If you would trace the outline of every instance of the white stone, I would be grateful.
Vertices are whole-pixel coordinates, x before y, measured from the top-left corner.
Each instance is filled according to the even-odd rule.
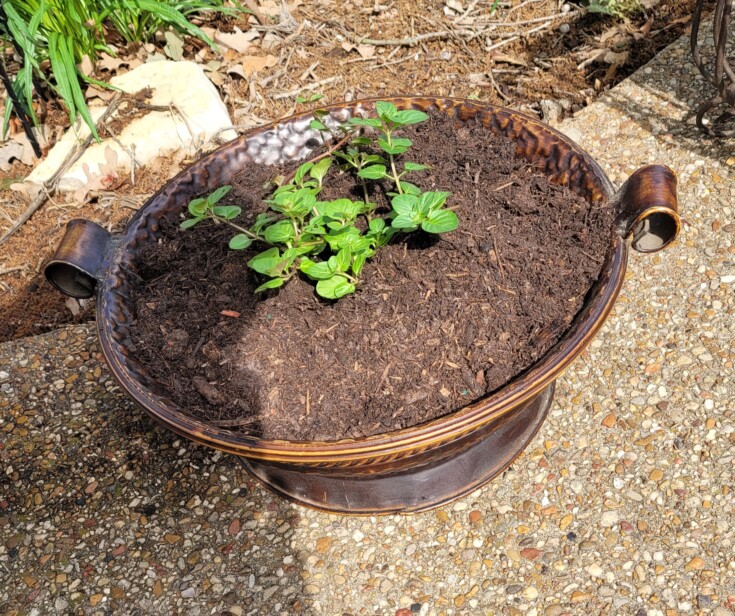
[[[529,600],[533,600],[537,598],[539,593],[535,587],[531,586],[527,586],[522,593],[523,597]]]
[[[618,523],[619,519],[619,514],[615,511],[606,511],[601,517],[601,522],[600,522],[603,527],[611,527]]]
[[[565,123],[555,127],[577,144],[581,144],[585,141],[584,136],[581,131],[577,128],[568,123]],[[600,345],[602,344],[600,341]]]
[[[136,166],[143,166],[162,156],[168,156],[183,149],[191,155],[201,146],[212,140],[218,131],[233,126],[228,113],[215,87],[206,76],[202,68],[193,62],[184,61],[178,62],[162,61],[143,64],[129,72],[111,79],[111,84],[129,94],[150,87],[153,93],[147,102],[152,105],[174,107],[179,111],[153,111],[131,121],[116,138],[124,147],[111,138],[105,139],[100,143],[93,142],[79,159],[60,179],[59,190],[65,192],[75,191],[90,184],[90,179],[85,171],[85,164],[93,178],[104,174],[109,158],[115,159],[117,176],[126,175],[131,169],[131,151],[135,154]],[[79,119],[24,181],[30,193],[36,193],[45,181],[60,167],[73,147],[89,135],[89,128]],[[90,111],[95,122],[104,112],[104,107],[92,107]],[[237,137],[232,129],[219,134],[222,141]]]
[[[721,283],[727,284],[734,283],[735,281],[735,275],[726,275],[721,277]]]

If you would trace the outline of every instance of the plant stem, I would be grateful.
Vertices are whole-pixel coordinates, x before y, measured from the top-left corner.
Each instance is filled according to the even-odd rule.
[[[360,178],[361,183],[363,191],[366,206],[369,202],[369,198],[367,188],[367,186],[364,178]]]
[[[392,172],[393,174],[392,178],[396,185],[399,194],[404,194],[401,186],[400,179],[395,166],[395,162],[392,154],[389,154],[389,158]]]
[[[216,220],[224,223],[239,231],[254,240],[260,241],[269,245],[273,247],[273,244],[264,238],[253,233],[249,230],[221,217],[214,215],[210,216]]]
[[[337,142],[326,151],[303,162],[302,165],[310,162],[315,163],[328,156],[343,146],[351,136],[351,132]],[[292,182],[298,169],[298,168],[285,178],[281,185],[284,186]]]
[[[399,194],[403,194],[403,190],[400,184],[400,176],[398,175],[393,154],[388,153],[392,174],[391,178],[394,181]],[[391,137],[392,131],[384,124],[383,128],[387,143],[389,147],[393,146]]]

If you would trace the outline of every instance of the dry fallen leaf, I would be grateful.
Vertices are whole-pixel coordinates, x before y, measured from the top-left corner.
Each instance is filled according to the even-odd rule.
[[[98,87],[93,85],[89,85],[85,91],[85,99],[90,100],[94,98],[98,98],[104,101],[109,101],[114,95],[116,91]]]
[[[461,14],[464,12],[464,8],[462,4],[459,0],[444,0],[445,9],[444,7],[444,13],[449,16],[453,16],[455,14]]]
[[[279,18],[281,15],[281,2],[276,0],[262,0],[259,7],[260,13],[266,17],[275,18]],[[302,0],[295,0],[287,3],[287,8],[289,12],[293,12],[298,7],[303,4]]]
[[[229,63],[233,62],[238,61],[241,55],[233,49],[226,49],[222,56],[225,62]]]
[[[233,33],[225,33],[217,31],[214,34],[214,40],[216,43],[234,50],[239,53],[245,53],[251,45],[251,42],[260,38],[260,34],[255,30],[251,30],[244,32],[235,26]]]
[[[276,65],[278,61],[276,57],[270,54],[264,57],[260,56],[244,56],[241,58],[243,70],[245,71],[246,76],[250,77],[254,73]]]
[[[166,40],[166,44],[164,47],[165,54],[174,61],[180,61],[183,57],[183,52],[184,48],[183,39],[175,33],[171,31],[166,31],[164,34]]]
[[[610,50],[606,48],[602,49],[597,49],[597,48],[588,51],[581,55],[586,59],[577,66],[578,71],[579,70],[583,69],[587,66],[597,61],[602,60],[605,56]]]
[[[23,145],[14,140],[6,143],[0,146],[0,170],[5,171],[9,171],[11,168],[11,161],[14,159],[22,160],[24,150]]]
[[[79,63],[78,67],[85,76],[89,76],[93,73],[94,69],[94,65],[91,60],[86,53],[82,58],[81,62]]]
[[[86,184],[79,187],[74,193],[74,199],[80,202],[84,201],[88,192],[96,190],[107,190],[113,187],[119,179],[118,170],[118,153],[108,146],[105,149],[105,156],[106,162],[99,165],[97,173],[92,171],[87,163],[83,163],[82,168],[87,178]]]
[[[24,132],[19,132],[11,137],[8,141],[0,145],[0,169],[4,171],[10,170],[12,160],[16,159],[26,166],[34,166],[37,161],[31,144]],[[51,129],[46,125],[41,125],[33,130],[39,143],[42,148],[49,144],[49,140],[52,135]]]
[[[629,55],[627,51],[620,52],[608,51],[603,58],[604,62],[616,66],[620,66],[626,63],[628,59]]]
[[[610,51],[604,56],[604,61],[611,65],[607,71],[605,76],[603,79],[604,83],[609,83],[614,79],[618,69],[624,65],[627,62],[629,55],[627,51],[617,53]]]
[[[369,58],[374,56],[376,48],[372,45],[363,44],[357,45],[353,44],[349,42],[343,42],[340,47],[346,52],[350,52],[356,50],[362,58]]]
[[[129,64],[126,60],[111,56],[104,52],[100,53],[100,58],[97,62],[97,66],[102,70],[114,71],[119,68],[123,64]]]
[[[236,75],[244,79],[248,77],[242,65],[240,64],[236,64],[227,68],[227,73],[230,75]]]
[[[265,51],[276,48],[282,44],[282,40],[276,33],[272,32],[267,32],[263,38],[261,44],[262,49]]]
[[[599,42],[602,44],[609,40],[619,36],[623,36],[626,32],[617,25],[616,26],[609,28],[598,37]]]
[[[208,72],[208,76],[210,80],[214,85],[218,87],[224,85],[224,78],[221,73],[217,72]]]
[[[65,302],[65,306],[71,311],[72,315],[76,317],[81,311],[79,300],[75,298],[69,297]]]
[[[372,45],[361,44],[356,47],[356,49],[362,58],[369,58],[374,56],[376,49],[376,47]]]

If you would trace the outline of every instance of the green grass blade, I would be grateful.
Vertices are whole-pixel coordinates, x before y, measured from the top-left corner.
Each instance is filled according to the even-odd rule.
[[[120,88],[113,85],[108,82],[101,81],[94,78],[90,76],[80,73],[81,78],[83,81],[101,88],[116,91],[120,91]]]
[[[35,44],[35,42],[39,27],[41,23],[43,17],[47,9],[45,0],[41,0],[41,2],[38,8],[33,15],[29,23],[28,27],[29,33]]]
[[[49,57],[51,64],[51,68],[55,78],[58,91],[68,108],[70,120],[72,124],[76,118],[76,110],[70,80],[74,78],[75,74],[70,76],[67,70],[62,54],[62,50],[63,46],[60,35],[56,31],[49,34]]]
[[[25,51],[27,43],[33,40],[29,30],[26,24],[26,19],[22,18],[20,14],[16,11],[12,4],[7,2],[3,2],[3,7],[5,10],[8,21],[7,26],[11,33],[14,39]]]
[[[168,5],[163,3],[150,0],[134,0],[135,5],[166,23],[170,24],[187,33],[200,39],[206,43],[211,47],[216,47],[213,41],[199,28],[190,22],[180,13]]]
[[[60,49],[67,73],[69,76],[69,85],[74,103],[80,115],[88,126],[95,139],[99,142],[99,136],[79,83],[79,75],[82,73],[77,69],[73,55],[72,44],[72,38],[67,38],[61,41]]]

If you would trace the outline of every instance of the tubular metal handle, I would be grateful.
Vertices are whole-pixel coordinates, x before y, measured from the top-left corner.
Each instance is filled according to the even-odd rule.
[[[669,167],[662,165],[647,165],[634,172],[611,199],[611,203],[617,211],[617,231],[623,238],[630,238],[632,248],[639,252],[646,253],[657,252],[671,243],[677,236],[681,228],[681,222],[678,214],[677,181],[675,174]]]
[[[52,259],[44,268],[44,273],[48,281],[63,293],[71,297],[82,299],[92,297],[98,280],[101,279],[104,268],[104,263],[111,239],[110,233],[96,223],[81,219],[73,219],[67,225],[66,231]]]

